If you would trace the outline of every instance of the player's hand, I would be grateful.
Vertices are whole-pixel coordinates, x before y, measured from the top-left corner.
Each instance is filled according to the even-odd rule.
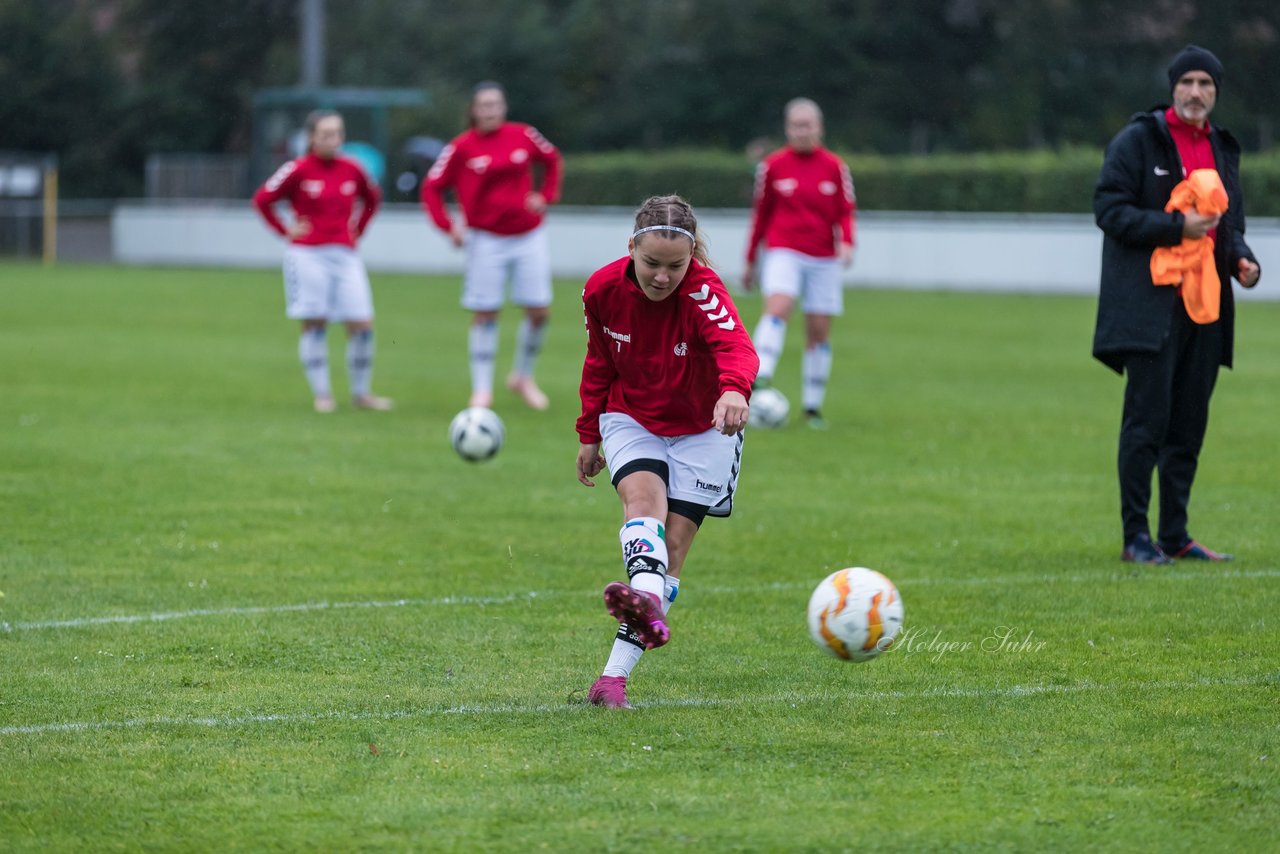
[[[847,268],[852,265],[854,258],[854,248],[853,244],[841,243],[838,255],[840,263]]]
[[[303,217],[296,220],[287,230],[287,236],[292,240],[307,236],[313,230],[309,219]]]
[[[755,271],[753,262],[747,262],[744,267],[742,275],[742,284],[745,291],[750,292],[754,290],[755,284]]]
[[[542,214],[547,208],[547,202],[545,197],[541,192],[533,191],[526,195],[524,204],[527,211],[534,214]]]
[[[605,466],[605,461],[600,452],[600,443],[581,443],[576,462],[578,480],[585,486],[594,487],[594,482],[590,479],[599,474]]]
[[[716,403],[713,414],[713,425],[721,434],[730,435],[740,433],[747,423],[749,409],[746,399],[739,391],[725,391]]]
[[[1260,277],[1260,266],[1256,263],[1246,258],[1241,258],[1238,262],[1236,277],[1243,287],[1248,288],[1254,287],[1257,283]]]
[[[451,228],[449,232],[449,237],[452,244],[455,248],[460,248],[464,245],[466,232],[466,227],[460,223],[455,223]]]
[[[1206,236],[1209,231],[1217,227],[1221,215],[1201,215],[1193,208],[1184,213],[1183,237],[1197,239]]]

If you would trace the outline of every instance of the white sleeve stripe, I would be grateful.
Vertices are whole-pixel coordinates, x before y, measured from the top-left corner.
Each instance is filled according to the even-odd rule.
[[[553,154],[556,148],[538,131],[531,126],[527,126],[525,130],[526,135],[544,154]]]
[[[454,145],[451,143],[444,147],[439,157],[432,166],[428,173],[428,179],[437,179],[443,174],[454,151]]]
[[[292,160],[281,165],[273,175],[269,178],[265,184],[265,188],[270,192],[275,192],[289,175],[297,168],[297,160]]]
[[[764,193],[767,174],[767,164],[763,161],[757,164],[753,192],[753,197],[758,200]]]
[[[847,199],[851,202],[856,201],[856,195],[853,180],[850,172],[846,164],[841,163],[840,168],[843,188]]]

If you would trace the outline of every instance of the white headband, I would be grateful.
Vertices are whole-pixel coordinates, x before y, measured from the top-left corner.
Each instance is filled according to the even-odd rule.
[[[659,224],[645,227],[638,229],[633,233],[632,238],[633,239],[647,232],[660,231],[671,231],[688,237],[696,248],[696,239],[694,234],[683,228],[673,225]]]

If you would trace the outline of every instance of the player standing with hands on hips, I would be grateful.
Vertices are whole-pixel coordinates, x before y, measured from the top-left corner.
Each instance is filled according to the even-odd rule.
[[[723,283],[710,267],[692,208],[677,195],[649,198],[638,211],[626,256],[600,269],[588,279],[583,294],[588,343],[580,389],[582,412],[577,422],[580,445],[576,463],[578,480],[588,487],[607,464],[623,507],[622,556],[629,583],[614,582],[604,588],[605,607],[620,623],[604,673],[591,687],[588,696],[591,703],[612,708],[627,708],[626,682],[644,650],[664,645],[670,637],[665,615],[678,595],[681,568],[704,517],[730,515],[740,469],[750,390],[760,362]]]
[[[830,337],[832,318],[843,313],[842,267],[851,266],[854,253],[854,219],[856,203],[851,175],[846,165],[822,145],[823,115],[817,104],[808,98],[795,98],[784,109],[787,146],[768,156],[758,167],[743,281],[747,290],[753,286],[759,245],[763,242],[766,248],[759,278],[766,305],[753,337],[761,362],[758,386],[769,386],[783,350],[787,325],[797,299],[803,299],[806,341],[802,365],[802,404],[810,427],[823,430],[827,425],[821,414],[832,364]]]
[[[1219,561],[1232,557],[1205,547],[1189,536],[1187,510],[1219,367],[1232,365],[1234,329],[1232,275],[1247,289],[1258,282],[1261,269],[1244,239],[1245,221],[1239,175],[1240,146],[1229,133],[1208,121],[1222,87],[1223,66],[1211,51],[1188,44],[1167,67],[1173,106],[1135,114],[1108,146],[1094,196],[1095,221],[1104,233],[1101,281],[1093,355],[1116,372],[1127,375],[1118,456],[1124,561],[1167,565],[1174,558]],[[1206,291],[1185,280],[1177,287],[1155,283],[1157,253],[1168,247],[1205,246],[1211,254],[1196,278]],[[1172,197],[1198,169],[1200,178],[1212,178],[1227,207],[1222,214],[1174,209]],[[1160,494],[1158,540],[1151,540],[1148,517],[1153,471],[1157,468]],[[1200,296],[1205,296],[1217,311],[1201,311]]]
[[[545,210],[558,199],[562,162],[558,150],[532,126],[508,121],[504,87],[492,81],[475,85],[469,112],[470,129],[450,141],[422,184],[421,200],[433,222],[448,235],[454,246],[467,249],[462,306],[474,313],[468,339],[471,374],[471,406],[491,407],[498,340],[498,316],[506,284],[510,280],[513,302],[523,307],[526,314],[518,331],[514,366],[506,384],[534,409],[547,409],[549,402],[534,380],[535,362],[541,347],[552,297],[549,245],[542,224]],[[465,221],[453,221],[446,210],[443,194],[448,187],[455,190]],[[540,164],[543,171],[540,189],[533,189],[533,165]]]
[[[334,412],[336,404],[331,390],[326,327],[329,321],[344,321],[348,331],[347,364],[352,401],[358,409],[391,410],[393,401],[370,392],[374,354],[372,297],[367,272],[354,247],[380,206],[381,193],[355,161],[339,153],[345,138],[343,118],[335,111],[321,110],[310,113],[304,122],[309,141],[308,153],[281,166],[254,195],[253,203],[272,230],[291,240],[283,262],[287,317],[301,321],[299,354],[313,397],[316,412]],[[295,215],[292,225],[285,225],[273,208],[281,200],[290,203]],[[362,204],[358,217],[353,221],[356,199]]]

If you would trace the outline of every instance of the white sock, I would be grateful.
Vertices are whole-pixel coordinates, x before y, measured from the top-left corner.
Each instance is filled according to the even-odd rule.
[[[494,371],[498,340],[498,327],[496,323],[473,324],[470,328],[468,339],[472,387],[472,392],[492,392]]]
[[[758,323],[753,336],[753,342],[758,354],[760,362],[758,378],[767,381],[773,376],[784,347],[787,325],[787,321],[765,313]]]
[[[664,617],[668,613],[678,595],[680,583],[679,578],[668,575],[665,581],[664,591],[662,599],[662,605]]]
[[[805,350],[803,358],[803,408],[807,411],[819,411],[824,403],[826,389],[831,370],[832,354],[829,343],[825,342]]]
[[[326,328],[313,328],[302,331],[299,340],[299,357],[308,383],[314,397],[331,397],[331,391]]]
[[[522,376],[533,376],[535,363],[542,346],[546,326],[546,322],[536,327],[529,318],[525,317],[518,329],[517,336],[517,343],[513,367],[513,373]]]
[[[629,627],[622,623],[618,629],[609,658],[603,672],[603,676],[620,677],[629,677],[645,650],[642,641],[635,635],[631,633]],[[667,576],[662,603],[664,616],[669,613],[679,591],[679,578]]]
[[[365,329],[352,334],[348,339],[346,356],[350,388],[353,397],[362,397],[370,394],[374,352],[373,329]]]
[[[668,558],[664,525],[655,517],[637,517],[626,522],[619,533],[624,563],[631,587],[637,591],[651,594],[660,599],[664,596]]]

